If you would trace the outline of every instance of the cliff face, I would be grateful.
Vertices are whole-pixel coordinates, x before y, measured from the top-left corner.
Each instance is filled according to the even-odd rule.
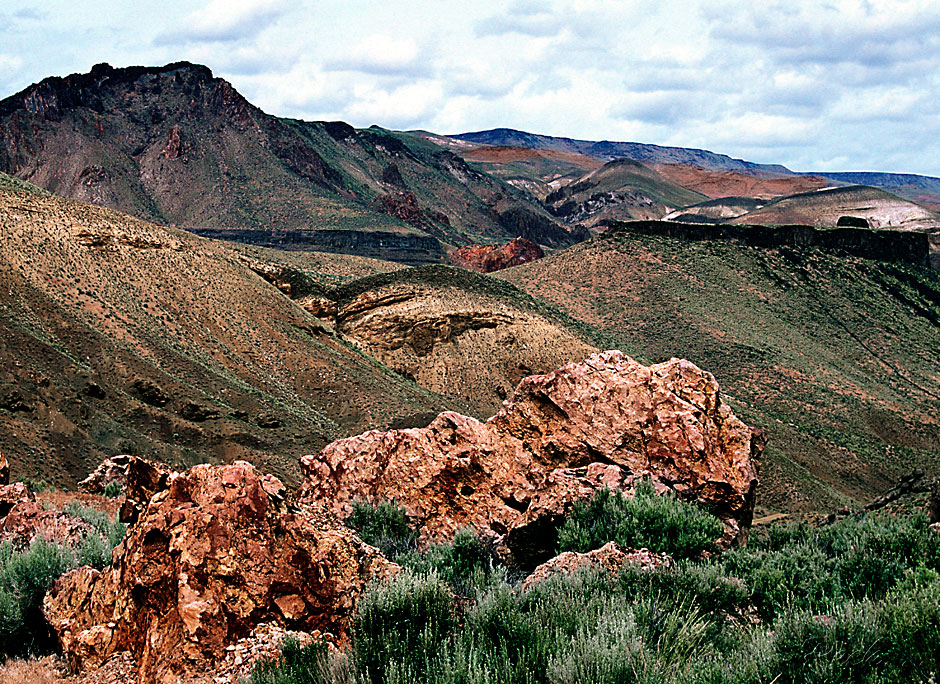
[[[636,221],[610,224],[611,235],[621,232],[663,236],[698,241],[721,240],[736,240],[751,246],[770,248],[785,247],[826,249],[846,252],[856,256],[888,262],[899,262],[922,266],[932,265],[935,261],[937,234],[928,232],[841,227],[837,228],[819,228],[807,225],[782,225],[778,226],[719,224],[700,224],[666,221]]]

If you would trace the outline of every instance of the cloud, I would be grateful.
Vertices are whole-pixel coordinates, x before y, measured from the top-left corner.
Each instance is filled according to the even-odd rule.
[[[269,27],[288,11],[290,4],[285,0],[214,0],[183,18],[178,27],[160,33],[154,40],[154,45],[177,45],[190,42],[222,42],[229,43],[253,38]]]
[[[520,0],[511,5],[504,13],[493,15],[476,22],[475,27],[475,32],[478,37],[497,36],[514,33],[535,37],[548,37],[557,35],[567,26],[568,22],[564,14],[557,11],[552,11],[551,6],[545,3]]]
[[[427,73],[430,60],[422,51],[414,40],[409,38],[396,38],[383,34],[367,36],[353,45],[343,57],[333,60],[328,60],[325,64],[326,70],[341,71],[356,71],[367,74],[390,76],[419,76]]]

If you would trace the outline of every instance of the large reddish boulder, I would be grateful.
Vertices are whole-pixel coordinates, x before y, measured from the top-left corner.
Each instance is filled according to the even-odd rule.
[[[372,578],[390,576],[398,569],[321,507],[307,503],[289,507],[282,498],[283,485],[273,477],[259,475],[249,463],[238,462],[225,466],[198,465],[184,473],[171,473],[164,489],[158,491],[140,511],[138,519],[115,552],[111,567],[102,572],[85,567],[62,576],[47,594],[43,611],[58,637],[65,657],[73,668],[97,667],[116,652],[129,651],[137,661],[139,684],[177,681],[181,675],[210,669],[223,658],[228,647],[249,636],[260,623],[271,622],[299,631],[328,633],[343,640],[357,599]]]
[[[451,262],[457,266],[485,273],[496,271],[530,262],[544,257],[544,252],[540,246],[522,237],[518,237],[503,245],[469,245],[455,250],[448,255]]]
[[[658,491],[672,490],[684,499],[698,501],[725,523],[724,545],[745,539],[753,514],[758,462],[764,443],[763,432],[746,427],[721,400],[715,377],[687,361],[675,359],[647,368],[618,351],[606,351],[547,374],[526,377],[500,411],[485,422],[451,412],[441,414],[427,428],[369,432],[329,444],[320,454],[302,457],[305,478],[299,496],[329,505],[341,518],[350,514],[353,500],[396,500],[423,525],[423,541],[446,539],[466,525],[499,537],[520,565],[531,567],[551,557],[558,525],[574,503],[602,487],[630,490],[639,479],[649,478]]]
[[[16,506],[22,503],[35,502],[35,496],[24,483],[18,482],[12,484],[0,485],[0,520],[4,519]]]
[[[6,485],[9,483],[10,473],[9,463],[4,455],[0,452],[0,486]]]

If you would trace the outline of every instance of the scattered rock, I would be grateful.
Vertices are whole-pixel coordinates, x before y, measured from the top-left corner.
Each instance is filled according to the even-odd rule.
[[[522,587],[525,591],[535,584],[541,582],[558,573],[570,574],[582,569],[590,567],[602,568],[608,571],[612,576],[616,575],[627,566],[631,565],[647,570],[652,570],[674,566],[675,562],[669,555],[655,553],[646,549],[634,550],[636,549],[625,550],[614,542],[610,542],[600,548],[586,553],[565,552],[537,567],[524,582]]]
[[[263,412],[258,414],[256,419],[256,423],[260,428],[272,429],[281,427],[282,423],[281,419],[273,412]]]
[[[517,237],[511,241],[502,245],[469,245],[451,252],[448,256],[451,262],[457,266],[485,273],[493,272],[539,259],[544,257],[544,251],[536,244],[521,237]]]
[[[41,502],[32,499],[26,500],[20,499],[7,513],[0,523],[0,542],[11,542],[15,548],[21,549],[29,546],[35,539],[42,538],[70,546],[76,546],[86,537],[95,533],[95,529],[90,523],[59,510],[45,508]]]
[[[149,405],[157,407],[163,407],[168,403],[169,397],[166,392],[152,381],[145,378],[137,378],[132,383],[130,389],[130,393]]]
[[[11,412],[31,412],[32,409],[19,390],[15,389],[4,390],[0,389],[0,409],[4,409]]]
[[[128,465],[133,457],[128,455],[116,455],[105,460],[90,474],[78,484],[78,490],[93,494],[102,494],[106,486],[112,482],[116,482],[123,487],[126,482]]]
[[[24,502],[31,502],[35,501],[35,496],[24,483],[18,482],[0,486],[0,519],[4,519],[17,504]]]
[[[251,635],[261,622],[274,622],[286,629],[333,634],[342,643],[357,600],[370,580],[393,575],[398,569],[321,507],[311,503],[288,507],[283,498],[283,485],[271,476],[261,476],[246,461],[224,466],[197,465],[184,473],[171,473],[165,485],[140,510],[139,517],[115,552],[111,567],[102,573],[86,567],[65,574],[46,595],[43,612],[59,639],[63,654],[73,669],[97,667],[118,651],[130,651],[138,665],[138,684],[174,681],[188,673],[205,671],[222,661],[228,647]],[[135,460],[128,468],[128,491],[134,489]]]
[[[369,432],[329,444],[320,454],[301,458],[305,477],[299,495],[308,500],[328,502],[340,518],[350,514],[353,500],[396,500],[423,525],[422,542],[449,538],[466,525],[499,537],[518,564],[530,568],[552,557],[558,526],[575,501],[588,497],[600,486],[630,490],[639,479],[649,478],[659,493],[671,489],[684,499],[696,500],[722,520],[726,530],[720,542],[724,547],[745,539],[752,521],[758,462],[765,440],[762,431],[748,428],[722,403],[715,377],[687,361],[675,359],[647,368],[618,351],[607,351],[552,372],[524,378],[502,409],[485,423],[453,412],[443,413],[426,428]]]
[[[0,486],[6,485],[9,483],[10,471],[9,464],[5,456],[0,452]]]
[[[195,422],[200,422],[211,419],[217,418],[221,416],[221,412],[213,406],[199,402],[195,402],[191,401],[184,404],[180,411],[180,415],[187,420]]]

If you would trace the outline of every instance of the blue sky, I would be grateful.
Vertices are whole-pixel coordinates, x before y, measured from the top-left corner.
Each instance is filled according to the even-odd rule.
[[[732,2],[728,1],[540,0],[454,2],[234,0],[203,2],[113,2],[48,0],[40,4],[3,0],[0,4],[0,98],[46,76],[88,71],[98,61],[118,66],[166,63],[185,59],[206,64],[264,110],[278,115],[450,133],[504,126],[542,133],[597,140],[625,140],[704,148],[759,162],[782,163],[795,170],[879,170],[940,175],[940,4],[934,0]]]

